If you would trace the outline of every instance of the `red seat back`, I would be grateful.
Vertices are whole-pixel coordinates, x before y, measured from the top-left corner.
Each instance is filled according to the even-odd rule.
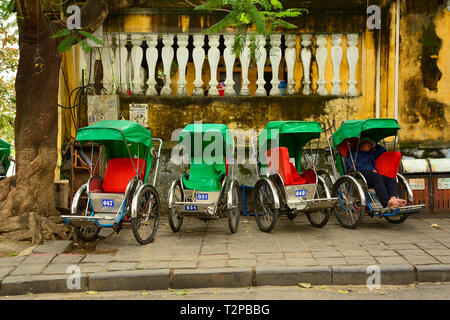
[[[109,193],[124,193],[128,184],[133,177],[136,176],[134,167],[141,173],[140,178],[144,181],[145,173],[145,168],[146,164],[145,160],[141,159],[133,158],[134,159],[126,158],[121,158],[117,159],[110,159],[107,164],[106,170],[103,183],[103,188],[104,192]]]
[[[358,139],[356,138],[350,138],[345,140],[338,145],[338,149],[341,155],[347,158],[349,149],[348,143],[348,141],[350,145],[350,149],[352,149],[353,150],[357,148],[358,144]]]
[[[287,147],[281,147],[273,149],[267,151],[267,162],[268,169],[271,169],[279,173],[283,180],[286,186],[295,185],[306,184],[306,180],[301,177],[297,171],[295,167],[289,160],[289,153]]]
[[[395,179],[397,176],[401,160],[401,156],[402,157],[400,152],[392,151],[394,152],[386,152],[382,154],[382,155],[378,157],[375,163],[376,164],[376,168],[381,175]]]

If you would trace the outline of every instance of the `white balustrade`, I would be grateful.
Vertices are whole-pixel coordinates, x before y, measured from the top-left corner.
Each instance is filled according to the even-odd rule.
[[[125,93],[127,89],[127,71],[128,51],[126,47],[127,39],[127,34],[120,33],[116,35],[116,42],[117,46],[115,56],[114,76],[114,80],[116,85],[116,89],[121,93]]]
[[[340,86],[341,82],[340,77],[340,70],[341,64],[343,57],[343,50],[341,46],[342,40],[342,34],[332,34],[332,44],[333,46],[331,50],[331,56],[333,64],[334,77],[332,81],[333,85],[332,92],[331,90],[331,95],[343,95],[342,90]]]
[[[225,92],[224,91],[225,96],[235,96],[236,94],[233,86],[234,86],[235,82],[233,78],[233,71],[236,57],[234,51],[233,53],[233,48],[235,36],[233,35],[225,35],[224,38],[225,49],[224,52],[224,57],[226,69]]]
[[[208,94],[210,96],[219,96],[219,93],[217,89],[218,82],[217,79],[217,70],[218,64],[220,57],[220,50],[218,49],[219,43],[220,35],[208,35],[210,47],[208,51],[208,59],[210,67],[211,78],[209,84],[210,88]]]
[[[155,87],[157,83],[155,77],[156,66],[158,58],[158,51],[156,47],[158,43],[158,39],[157,35],[147,35],[147,43],[148,47],[146,51],[146,58],[148,66],[148,79],[147,83],[148,87],[145,95],[153,96],[157,96],[157,92]]]
[[[179,68],[178,70],[179,76],[177,94],[179,96],[187,96],[186,83],[187,85],[186,78],[186,71],[187,63],[189,55],[189,52],[187,48],[188,42],[188,35],[185,34],[181,35],[177,35],[177,42],[178,46],[177,53],[177,60]]]
[[[130,34],[104,33],[104,47],[93,49],[92,53],[84,54],[87,71],[91,70],[90,84],[94,82],[94,64],[99,55],[101,59],[103,70],[103,84],[107,94],[113,94],[115,90],[124,95],[128,88],[132,89],[132,94],[152,96],[159,95],[156,89],[157,81],[156,68],[159,58],[158,39],[162,38],[163,47],[161,53],[165,81],[160,96],[173,96],[171,69],[175,56],[178,63],[178,77],[176,92],[176,96],[188,96],[186,75],[188,59],[190,55],[188,47],[189,35],[185,34],[176,35],[178,48],[175,54],[173,47],[174,41],[174,34],[163,35],[136,33]],[[333,95],[342,96],[341,79],[342,60],[346,58],[348,63],[348,78],[342,80],[348,82],[348,89],[344,94],[350,98],[358,95],[356,71],[359,62],[361,64],[359,34],[351,33],[346,36],[348,46],[345,58],[342,45],[343,33],[331,33],[331,55],[328,50],[330,34],[315,34],[315,60],[317,64],[317,75],[312,73],[313,51],[313,35],[308,33],[300,35],[301,50],[297,53],[297,34],[286,34],[284,38],[285,52],[285,64],[287,79],[287,94],[295,94],[295,64],[299,53],[303,70],[301,91],[303,95],[311,95],[313,81],[317,86],[316,94],[322,96]],[[254,41],[257,73],[255,96],[267,96],[265,75],[267,58],[269,58],[272,74],[270,96],[281,96],[279,73],[282,59],[282,34],[272,34],[270,38],[270,51],[266,51],[266,36],[257,34]],[[250,36],[245,37],[239,58],[241,67],[242,84],[238,93],[234,90],[234,77],[236,56],[233,50],[235,35],[225,34],[223,38],[225,48],[223,55],[226,71],[225,96],[250,96],[249,70],[251,62]],[[192,59],[195,69],[195,75],[193,96],[203,96],[203,73],[206,56],[204,48],[206,35],[202,34],[193,34],[193,44]],[[210,67],[209,96],[219,96],[218,87],[218,68],[220,57],[219,47],[221,35],[207,35],[208,46],[207,59]],[[328,64],[332,64],[333,70],[332,89],[330,94],[327,89],[326,69]],[[147,64],[147,71],[142,66],[145,53]],[[131,50],[127,48],[127,40],[131,38]],[[148,47],[144,53],[142,45],[145,40]],[[144,92],[145,80],[148,89]],[[149,76],[146,80],[145,70]]]
[[[347,42],[348,46],[347,53],[347,59],[349,67],[349,78],[348,82],[349,87],[346,93],[347,96],[357,96],[358,92],[356,88],[357,81],[356,80],[356,69],[358,61],[359,55],[359,51],[357,47],[359,35],[357,34],[347,34]]]
[[[303,66],[304,77],[302,82],[303,84],[303,88],[302,93],[305,95],[312,95],[311,84],[312,82],[310,77],[311,71],[311,66],[312,54],[311,50],[312,38],[312,34],[301,34],[301,42],[302,48],[300,53]]]
[[[281,96],[281,91],[279,88],[280,81],[278,76],[280,61],[281,63],[282,52],[280,47],[281,43],[281,35],[277,34],[275,35],[271,35],[270,39],[271,43],[271,48],[269,54],[270,59],[272,68],[272,78],[271,82],[272,88],[270,92],[270,96]]]
[[[172,62],[174,57],[173,40],[174,37],[173,34],[167,34],[163,36],[163,44],[164,46],[162,50],[162,55],[164,74],[164,85],[161,91],[161,96],[172,96],[172,90],[170,86],[172,82],[171,79],[171,70]]]
[[[327,82],[325,78],[325,72],[326,64],[328,57],[328,50],[326,46],[327,44],[327,34],[320,34],[316,36],[316,43],[317,47],[316,52],[316,62],[317,60],[319,78],[316,83],[318,84],[317,94],[323,96],[329,95],[327,90],[326,87]]]
[[[203,96],[204,94],[202,87],[203,83],[202,78],[202,70],[205,58],[205,52],[203,48],[204,44],[204,40],[205,36],[202,34],[198,34],[193,36],[194,41],[193,58],[195,69],[196,76],[193,84],[195,87],[193,92],[193,96]]]
[[[250,94],[250,90],[249,92],[248,86],[250,83],[248,79],[248,71],[250,63],[251,53],[249,45],[250,45],[250,37],[246,36],[242,50],[239,56],[240,62],[241,62],[242,74],[242,86],[240,91],[240,95],[243,96],[249,96]]]
[[[294,68],[297,57],[296,42],[296,38],[297,38],[295,34],[289,34],[285,36],[286,41],[286,45],[287,47],[285,51],[285,56],[287,72],[287,94],[294,94],[295,92]]]
[[[265,85],[264,72],[265,64],[267,57],[267,55],[265,47],[266,41],[264,36],[263,35],[260,35],[256,36],[256,43],[255,56],[257,68],[258,78],[256,82],[256,83],[258,87],[255,94],[257,96],[265,96],[268,94],[267,93],[264,87]]]
[[[141,79],[141,67],[144,54],[141,45],[143,41],[143,34],[131,34],[131,42],[133,46],[131,50],[131,55],[133,70],[132,90],[134,94],[143,94],[143,89],[144,79]]]

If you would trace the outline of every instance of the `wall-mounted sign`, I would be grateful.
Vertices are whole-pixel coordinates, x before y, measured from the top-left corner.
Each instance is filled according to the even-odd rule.
[[[438,183],[438,190],[446,190],[450,189],[450,178],[439,178],[437,179]]]
[[[147,128],[149,127],[148,120],[148,104],[130,104],[129,109],[130,121],[134,121],[138,123],[144,127]]]
[[[88,125],[91,125],[99,121],[108,120],[119,120],[119,97],[116,95],[88,95],[87,101],[88,105],[87,116],[88,114]]]
[[[412,190],[425,190],[425,179],[409,179],[409,183]]]

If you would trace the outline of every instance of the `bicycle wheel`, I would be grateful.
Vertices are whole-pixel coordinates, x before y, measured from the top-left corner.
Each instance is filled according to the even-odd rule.
[[[228,217],[228,221],[230,230],[232,233],[236,233],[238,229],[240,217],[240,210],[239,191],[239,187],[238,183],[234,180],[233,179],[229,192],[231,192],[232,202],[232,207],[231,209],[227,209]]]
[[[99,232],[100,232],[101,228],[94,224],[89,226],[73,226],[75,232],[78,238],[85,242],[90,242],[96,240]],[[91,203],[88,200],[87,189],[88,188],[84,187],[75,205],[76,207],[76,211],[75,215],[84,216],[90,216],[93,211]]]
[[[331,209],[325,209],[317,211],[306,213],[307,218],[311,225],[315,227],[320,228],[324,227],[328,222],[331,215]],[[330,197],[330,193],[326,184],[324,184],[322,180],[319,179],[315,196],[316,199],[321,199],[328,198]]]
[[[357,228],[363,221],[365,212],[365,200],[363,194],[359,191],[358,184],[356,181],[348,177],[340,178],[333,187],[333,196],[339,198],[339,203],[334,207],[337,220],[344,228],[353,229]]]
[[[254,189],[254,204],[256,221],[260,230],[268,233],[272,231],[277,221],[279,210],[275,208],[275,196],[269,184],[266,180],[260,180],[257,184]]]
[[[141,245],[147,244],[153,241],[158,228],[160,215],[160,201],[159,196],[155,188],[150,185],[144,185],[138,189],[133,202],[133,210],[132,227],[135,238]]]
[[[173,207],[168,209],[168,216],[169,224],[173,232],[178,232],[181,228],[183,221],[183,217],[181,213],[175,208]],[[174,186],[173,189],[173,202],[179,202],[183,201],[181,185],[180,186],[180,181],[177,181]]]

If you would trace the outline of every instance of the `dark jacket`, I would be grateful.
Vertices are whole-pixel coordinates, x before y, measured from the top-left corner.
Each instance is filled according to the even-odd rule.
[[[378,157],[385,152],[387,152],[385,148],[378,144],[373,150],[369,152],[364,152],[360,150],[358,151],[355,165],[357,171],[361,171],[366,170],[372,171],[377,168],[375,168],[375,162]],[[352,162],[349,154],[347,158],[348,159],[347,166],[350,170]],[[356,151],[352,150],[351,154],[354,161],[356,156]]]

